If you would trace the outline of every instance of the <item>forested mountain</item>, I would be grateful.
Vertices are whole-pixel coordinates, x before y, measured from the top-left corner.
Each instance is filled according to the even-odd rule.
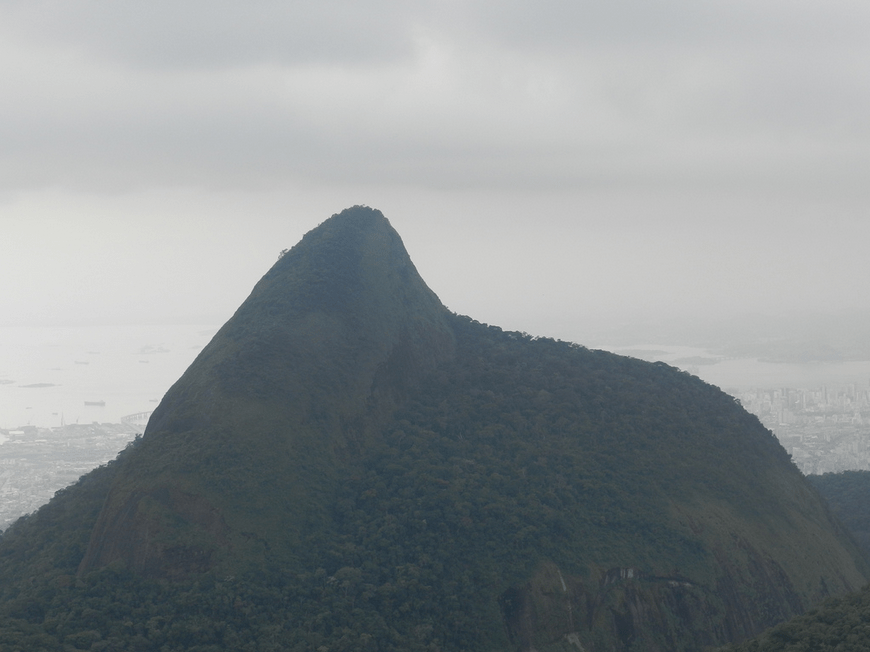
[[[830,473],[808,476],[808,480],[819,491],[829,504],[833,513],[845,524],[865,551],[870,552],[870,471],[847,471],[840,473]]]
[[[442,650],[695,650],[752,636],[834,595],[859,588],[869,577],[866,559],[768,431],[726,394],[677,369],[487,326],[448,311],[420,278],[395,231],[378,211],[356,206],[324,222],[281,258],[163,399],[143,435],[114,462],[86,476],[0,537],[0,650]]]
[[[870,647],[870,586],[866,586],[859,591],[843,596],[831,598],[806,613],[774,627],[754,639],[738,644],[734,644],[721,648],[719,652],[866,652]]]
[[[870,586],[865,586],[861,591],[837,598],[830,598],[816,608],[775,627],[753,640],[726,648],[727,652],[863,652],[870,649]],[[865,551],[870,550],[870,471],[848,471],[841,473],[830,473],[807,477],[828,502],[833,513],[842,519]]]

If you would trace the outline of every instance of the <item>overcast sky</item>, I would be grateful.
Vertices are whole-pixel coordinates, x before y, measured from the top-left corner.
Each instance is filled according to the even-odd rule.
[[[381,209],[401,235],[422,276],[450,309],[505,327],[580,341],[592,329],[672,315],[694,317],[810,307],[833,312],[870,309],[870,182],[870,4],[865,0],[608,0],[281,1],[155,0],[148,2],[0,0],[0,325],[100,323],[223,323],[283,250],[333,213],[356,203]]]

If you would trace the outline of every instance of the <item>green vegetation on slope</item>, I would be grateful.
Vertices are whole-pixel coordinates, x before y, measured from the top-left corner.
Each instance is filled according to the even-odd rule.
[[[742,574],[766,569],[750,557],[723,562],[721,536],[741,536],[742,550],[764,550],[769,542],[739,522],[775,518],[757,497],[780,498],[782,475],[768,471],[777,464],[787,467],[787,457],[775,440],[723,393],[674,369],[545,339],[534,339],[453,317],[458,355],[428,376],[384,427],[379,438],[343,461],[343,479],[328,498],[331,528],[304,534],[305,559],[289,566],[284,555],[264,553],[248,572],[232,577],[217,569],[187,578],[149,579],[115,565],[74,578],[103,494],[111,477],[130,460],[123,459],[91,474],[29,519],[18,524],[0,543],[4,562],[3,643],[29,649],[137,649],[142,650],[253,649],[409,650],[503,650],[527,640],[546,650],[572,633],[588,650],[601,647],[690,650],[728,637],[729,611],[764,612],[775,622],[801,610],[803,602],[778,604],[775,583],[746,585],[732,598],[720,594],[723,580],[738,584]],[[532,593],[550,592],[561,583],[575,614],[570,621],[522,626]],[[719,509],[727,500],[734,517],[725,533],[700,516],[709,507]],[[658,609],[642,623],[630,614],[631,601]],[[60,555],[53,549],[55,532],[65,532],[69,542]],[[778,588],[795,592],[794,577]],[[632,580],[621,576],[620,569],[632,569]]]
[[[847,471],[840,473],[830,473],[807,476],[810,482],[826,500],[830,506],[832,511],[848,528],[865,551],[870,552],[870,471]]]
[[[749,641],[724,647],[720,652],[866,652],[870,647],[870,585],[858,591],[841,597],[832,598],[804,614],[772,628],[760,636]]]
[[[723,392],[673,368],[498,329],[448,312],[417,275],[397,235],[379,213],[359,206],[327,221],[281,258],[161,403],[144,437],[112,464],[87,476],[0,538],[0,647],[26,650],[378,650],[482,651],[493,650],[693,650],[754,635],[822,600],[865,583],[866,562],[767,429]]]
[[[724,648],[729,652],[861,652],[870,649],[870,586],[866,586],[861,590],[843,597],[831,598],[807,613],[776,626],[753,640]],[[828,502],[832,511],[848,527],[865,551],[870,551],[870,471],[848,471],[841,473],[829,473],[817,476],[807,476],[810,482]]]

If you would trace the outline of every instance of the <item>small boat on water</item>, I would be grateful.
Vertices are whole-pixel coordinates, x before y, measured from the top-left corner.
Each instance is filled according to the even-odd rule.
[[[93,406],[104,407],[105,405],[105,401],[84,401],[84,405],[87,406]]]

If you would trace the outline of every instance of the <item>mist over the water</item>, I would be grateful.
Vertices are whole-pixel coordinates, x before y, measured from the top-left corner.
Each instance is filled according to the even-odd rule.
[[[814,362],[772,362],[753,357],[725,357],[705,349],[664,344],[645,344],[630,347],[610,346],[601,347],[616,353],[651,361],[661,361],[686,371],[732,394],[752,388],[818,388],[824,386],[842,386],[853,384],[863,387],[870,385],[870,360]]]
[[[169,388],[179,377],[217,330],[212,325],[148,326],[38,327],[0,327],[0,428],[13,429],[21,426],[56,427],[64,423],[117,423],[125,416],[152,411]]]

